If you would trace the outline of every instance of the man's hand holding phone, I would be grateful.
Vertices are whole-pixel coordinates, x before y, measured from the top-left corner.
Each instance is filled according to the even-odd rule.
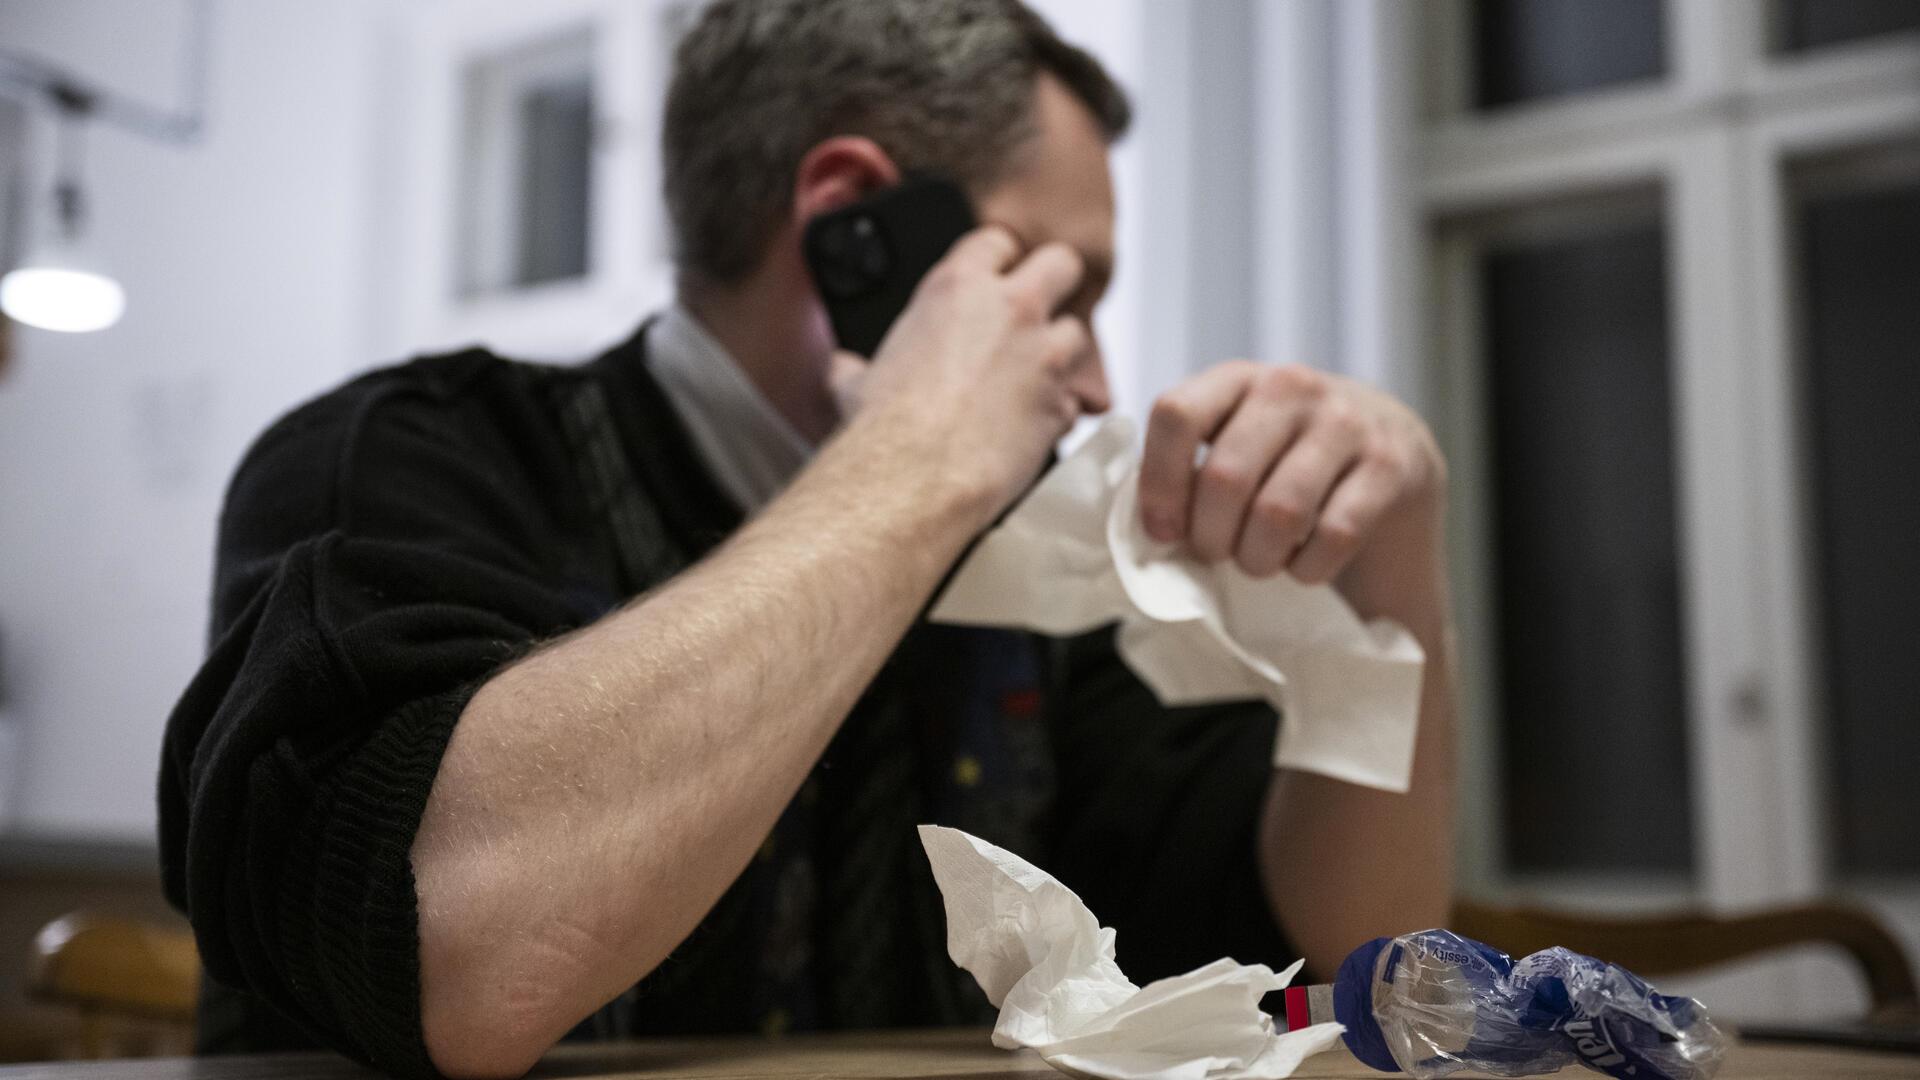
[[[984,525],[1029,485],[1058,441],[1082,413],[1105,409],[1104,384],[1089,329],[1077,315],[1055,314],[1080,285],[1084,269],[1080,256],[1068,245],[1050,242],[1025,253],[1010,230],[990,224],[965,234],[918,284],[909,303],[884,336],[870,363],[844,351],[835,357],[835,387],[851,412],[846,426],[929,473],[927,481],[957,486]]]

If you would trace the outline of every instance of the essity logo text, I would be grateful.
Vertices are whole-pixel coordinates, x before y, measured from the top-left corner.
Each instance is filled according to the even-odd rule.
[[[1428,947],[1428,955],[1446,962],[1464,966],[1474,964],[1475,958],[1470,954],[1441,947]]]

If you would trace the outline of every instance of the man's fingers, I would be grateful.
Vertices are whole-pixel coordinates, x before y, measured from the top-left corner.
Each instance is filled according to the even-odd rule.
[[[1233,555],[1245,571],[1258,576],[1268,575],[1287,565],[1290,558],[1318,527],[1322,511],[1339,480],[1354,464],[1363,440],[1357,425],[1322,413],[1292,445],[1253,499]]]
[[[1050,320],[1043,332],[1047,344],[1045,354],[1054,366],[1054,370],[1064,377],[1070,375],[1075,366],[1088,351],[1092,342],[1091,334],[1085,322],[1075,316],[1063,315]]]
[[[1143,524],[1150,536],[1166,543],[1186,536],[1195,474],[1195,454],[1202,443],[1212,439],[1245,395],[1256,366],[1245,362],[1217,365],[1159,397],[1150,413],[1141,467],[1139,495]]]
[[[1285,566],[1296,579],[1308,584],[1319,584],[1332,580],[1356,555],[1364,539],[1388,509],[1398,490],[1399,481],[1391,469],[1375,461],[1367,461],[1356,467],[1340,482],[1317,519],[1312,534]]]
[[[1008,276],[1008,283],[1015,295],[1027,297],[1033,305],[1033,311],[1043,318],[1048,318],[1077,290],[1085,272],[1084,260],[1074,249],[1064,243],[1048,242],[1030,252]]]
[[[1197,556],[1211,562],[1233,554],[1256,493],[1306,423],[1308,403],[1297,399],[1274,399],[1262,396],[1257,389],[1249,393],[1212,441],[1196,477],[1189,520],[1189,546]]]
[[[957,265],[965,265],[996,273],[1003,272],[1018,260],[1022,246],[1012,231],[1001,225],[988,224],[970,231],[957,240],[943,259]]]

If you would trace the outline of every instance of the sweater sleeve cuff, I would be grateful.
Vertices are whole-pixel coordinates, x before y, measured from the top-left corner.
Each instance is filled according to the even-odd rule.
[[[281,888],[282,934],[289,989],[327,1043],[398,1077],[436,1077],[422,1034],[417,900],[411,850],[435,776],[457,719],[477,689],[475,685],[407,704],[385,722],[315,792],[309,813],[290,839],[289,850],[308,856],[289,860]]]

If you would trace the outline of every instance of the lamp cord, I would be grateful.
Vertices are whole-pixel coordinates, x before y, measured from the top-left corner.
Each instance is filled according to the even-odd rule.
[[[70,243],[77,240],[86,223],[87,205],[81,178],[83,171],[85,111],[61,107],[56,132],[54,192],[58,224],[62,237]]]

